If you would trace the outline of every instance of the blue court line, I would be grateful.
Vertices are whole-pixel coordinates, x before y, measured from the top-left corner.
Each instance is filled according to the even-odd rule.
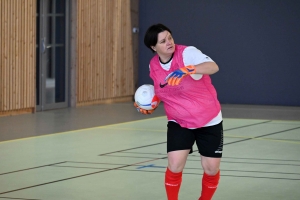
[[[150,167],[153,167],[155,165],[153,164],[149,164],[151,165],[146,165],[138,167],[136,168],[139,169]]]
[[[153,164],[149,164],[151,165],[146,165],[138,167],[136,169],[149,168],[147,167],[152,168],[150,167],[155,168],[165,168],[165,166],[156,166]]]

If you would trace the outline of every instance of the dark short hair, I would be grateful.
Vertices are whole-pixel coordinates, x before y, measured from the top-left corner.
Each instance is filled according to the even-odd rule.
[[[171,30],[169,28],[162,24],[157,24],[150,26],[147,31],[144,38],[144,43],[152,52],[156,52],[151,48],[151,46],[155,46],[157,42],[158,36],[158,34],[162,32],[167,31],[171,34],[172,34]]]

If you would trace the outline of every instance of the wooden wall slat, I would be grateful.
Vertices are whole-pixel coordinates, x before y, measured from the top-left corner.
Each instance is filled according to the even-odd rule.
[[[97,56],[97,51],[99,54],[99,49],[100,49],[98,45],[94,45],[93,58],[94,58],[93,63],[94,74],[95,74],[94,80],[94,84],[96,88],[96,90],[94,90],[94,95],[93,99],[97,99],[99,95],[99,69],[100,68],[96,67],[98,62],[99,64],[100,62],[99,56]],[[95,1],[95,3],[94,8],[96,13],[95,14],[93,25],[94,29],[93,31],[95,35],[95,44],[99,44],[100,42],[100,35],[99,28],[101,25],[102,22],[101,22],[99,18],[100,14],[100,7],[101,1]],[[99,26],[96,26],[97,22],[100,24]]]
[[[88,10],[84,7],[86,7],[87,2],[83,2],[82,5],[82,25],[83,29],[79,31],[81,31],[81,41],[80,45],[82,49],[82,66],[81,64],[82,71],[81,71],[82,73],[80,77],[80,80],[82,80],[82,89],[81,93],[79,93],[80,96],[84,95],[85,97],[86,85],[86,80],[84,79],[85,75],[85,71],[84,66],[86,66],[85,61],[85,52],[86,50],[84,44],[86,43],[85,41],[85,37],[88,36],[84,33],[86,29],[86,24],[84,19],[87,17],[85,17],[86,13],[85,11]],[[84,28],[85,30],[83,30]]]
[[[16,28],[17,20],[16,16],[17,14],[18,2],[17,4],[16,0],[13,0],[13,5],[12,14],[13,12],[12,21],[12,26],[11,24],[12,30],[12,43],[13,41],[12,50],[11,58],[12,60],[11,64],[12,63],[11,67],[12,71],[12,77],[11,82],[12,86],[11,93],[11,97],[12,99],[10,105],[11,105],[11,109],[15,108],[18,109],[16,98],[17,78],[17,66],[16,55],[17,47],[16,49],[17,37],[16,32],[17,32]]]
[[[20,57],[21,63],[24,62],[26,56],[24,52],[25,52],[25,34],[22,33],[21,36],[20,40],[21,42],[20,49],[22,53]],[[20,94],[21,103],[20,108],[24,108],[26,104],[25,105],[24,97],[26,93],[24,84],[19,86],[21,91]],[[22,0],[21,3],[22,8],[21,15],[21,19],[25,19],[25,14],[27,11],[25,9],[25,1],[27,0]],[[25,78],[24,77],[26,76],[24,72],[24,68],[21,67],[20,83],[24,83],[25,82]],[[22,20],[21,23],[21,27],[20,25],[21,30],[25,30],[26,23]]]
[[[74,106],[77,102],[77,99],[80,99],[80,96],[79,96],[82,92],[82,84],[78,84],[81,83],[77,80],[81,80],[81,76],[83,72],[83,67],[82,60],[83,62],[82,56],[83,58],[82,48],[78,48],[78,46],[82,46],[81,41],[82,43],[82,34],[78,27],[82,27],[82,1],[78,0],[77,3],[77,10],[76,8],[77,16],[77,21],[76,27],[77,27],[76,31],[77,31],[76,37],[77,35],[76,42],[76,48],[77,60],[75,61],[76,63],[77,70],[75,70],[76,72],[76,87],[75,98],[76,98]]]
[[[26,24],[24,27],[24,32],[26,32],[27,34],[25,34],[24,35],[24,48],[23,46],[24,52],[24,58],[23,63],[24,61],[24,65],[23,69],[25,73],[24,74],[24,82],[28,82],[28,74],[27,67],[28,69],[27,62],[28,59],[27,54],[28,36],[27,38],[28,32],[28,27]],[[24,5],[25,10],[24,17],[25,21],[28,21],[28,19],[26,11],[28,11],[28,1],[25,1],[25,7]],[[28,102],[27,99],[29,98],[25,97],[23,98],[24,106],[25,107],[27,107]],[[25,94],[29,93],[29,92],[26,85],[24,85],[24,92]]]
[[[100,75],[106,70],[104,69],[108,67],[106,61],[107,61],[105,53],[104,54],[105,50],[103,47],[103,46],[107,47],[108,45],[109,38],[107,38],[107,36],[106,31],[100,31],[103,30],[103,26],[105,29],[107,25],[106,24],[108,23],[105,16],[108,14],[106,14],[107,6],[107,1],[100,1],[100,4],[98,4],[99,8],[99,18],[100,25],[98,26],[99,38],[100,36],[99,44],[101,44],[102,45],[97,45],[100,47],[98,53],[99,51],[98,59],[99,57],[99,66],[98,64],[99,75],[98,77],[99,83],[100,84],[96,85],[97,89],[99,92],[97,98],[98,99],[100,99],[104,97],[105,91],[105,77],[101,77],[104,75]]]
[[[77,106],[84,105],[89,105],[101,102],[119,101],[116,99],[131,100],[134,93],[134,80],[132,46],[132,38],[130,10],[130,0],[78,0],[77,3],[77,51],[79,54],[77,58],[77,101]]]
[[[86,51],[89,52],[86,56],[87,69],[85,71],[87,72],[86,83],[87,81],[86,88],[86,95],[89,101],[90,99],[91,101],[92,86],[92,78],[93,80],[92,71],[91,62],[92,58],[91,56],[92,52],[91,45],[92,47],[91,41],[93,37],[94,40],[92,33],[92,29],[91,20],[92,16],[90,16],[95,14],[96,13],[91,13],[92,9],[91,2],[93,0],[88,0],[87,7],[87,8],[90,12],[87,12],[86,18],[86,23],[87,29],[85,30],[88,37],[86,37]]]
[[[4,1],[4,29],[1,30],[4,32],[4,45],[3,47],[4,51],[3,56],[4,56],[3,77],[2,75],[3,81],[3,102],[3,106],[2,110],[7,110],[7,98],[9,98],[9,96],[7,93],[8,79],[9,74],[8,71],[9,67],[8,60],[8,50],[9,52],[8,43],[8,36],[9,32],[8,23],[8,14],[10,11],[8,5],[8,1]]]
[[[20,71],[20,65],[21,65],[19,57],[20,53],[20,39],[21,35],[19,30],[18,32],[16,29],[16,39],[15,46],[16,50],[15,51],[15,58],[16,64],[15,62],[16,70],[16,74],[17,80],[14,82],[16,82],[15,87],[15,105],[16,109],[20,109],[20,92],[19,87],[20,89],[20,83],[19,78],[21,74],[19,73]],[[20,2],[17,2],[16,9],[15,24],[17,30],[17,27],[20,27],[20,5],[21,7]]]
[[[31,76],[30,75],[30,68],[29,64],[30,62],[29,58],[30,44],[30,35],[29,37],[30,29],[30,18],[28,13],[30,12],[30,1],[26,1],[26,7],[27,12],[25,13],[26,15],[27,23],[26,30],[25,32],[27,33],[25,43],[26,41],[25,47],[25,51],[26,55],[25,60],[26,80],[27,78],[28,83],[26,87],[26,93],[30,94],[30,83],[29,81]],[[25,97],[26,101],[26,108],[30,103],[30,96],[26,95]]]
[[[35,92],[34,94],[35,86],[35,28],[36,24],[35,20],[36,10],[36,0],[0,0],[0,9],[1,13],[0,20],[1,24],[0,37],[0,63],[1,67],[0,72],[0,116],[4,115],[8,115],[11,113],[22,113],[34,110],[35,106]]]
[[[121,11],[121,1],[117,0],[115,3],[113,11],[114,12],[113,23],[113,29],[112,31],[114,40],[113,41],[113,48],[112,67],[113,71],[112,72],[112,86],[111,84],[112,90],[112,96],[116,96],[118,95],[117,92],[119,89],[119,85],[117,81],[118,75],[117,70],[122,70],[122,66],[116,67],[119,63],[118,62],[119,58],[118,57],[121,53],[121,45],[120,43],[121,37],[118,37],[121,30],[119,29],[120,27],[121,15],[120,17]]]
[[[2,70],[4,65],[3,62],[3,55],[2,57],[3,49],[3,42],[1,41],[5,40],[3,38],[3,31],[0,31],[0,76],[1,78],[3,73]],[[1,12],[0,21],[0,30],[3,30],[4,29],[3,24],[4,24],[3,19],[3,15],[4,11],[3,6],[3,1],[0,1],[0,14]],[[2,108],[2,100],[3,96],[2,92],[3,82],[2,84],[3,79],[0,79],[0,111]]]

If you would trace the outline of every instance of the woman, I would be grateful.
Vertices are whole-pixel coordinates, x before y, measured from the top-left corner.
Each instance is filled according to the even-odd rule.
[[[201,164],[204,171],[202,179],[202,190],[199,200],[210,200],[216,191],[220,177],[220,170],[219,170],[223,147],[223,136],[222,117],[220,104],[217,98],[217,94],[215,89],[211,82],[209,75],[216,73],[219,69],[217,64],[209,57],[193,46],[185,46],[175,44],[170,29],[160,23],[149,27],[144,38],[144,43],[151,51],[157,54],[150,60],[150,76],[153,80],[154,84],[155,92],[159,99],[164,102],[164,108],[168,119],[167,142],[168,164],[165,174],[165,186],[168,200],[177,200],[182,178],[182,172],[186,163],[188,155],[192,152],[192,146],[196,141],[201,158]],[[142,114],[150,114],[155,110],[147,111],[142,109],[135,105]]]

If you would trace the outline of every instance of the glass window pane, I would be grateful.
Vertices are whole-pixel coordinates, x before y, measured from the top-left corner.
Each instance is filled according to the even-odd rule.
[[[54,103],[55,101],[55,89],[56,85],[55,78],[55,69],[53,68],[52,59],[52,51],[51,47],[50,49],[47,49],[45,53],[45,57],[46,75],[46,82],[45,86],[46,94],[46,102],[47,104]]]
[[[53,5],[54,1],[52,0],[47,0],[47,5],[48,11],[47,9],[47,14],[52,14],[53,12]]]
[[[65,38],[65,17],[63,16],[59,16],[57,17],[56,18],[56,28],[55,26],[56,32],[56,43],[59,44],[64,44]]]
[[[56,0],[56,13],[59,14],[64,14],[65,12],[65,7],[66,5],[65,0]]]
[[[64,46],[62,47],[56,47],[55,54],[55,80],[57,87],[55,87],[55,102],[64,102],[65,100],[65,90],[66,92],[65,83],[66,72],[65,61],[65,48]]]
[[[51,45],[53,43],[52,40],[52,29],[53,31],[52,24],[52,17],[48,17],[47,22],[47,28],[46,26],[47,31],[46,44],[47,45]]]

